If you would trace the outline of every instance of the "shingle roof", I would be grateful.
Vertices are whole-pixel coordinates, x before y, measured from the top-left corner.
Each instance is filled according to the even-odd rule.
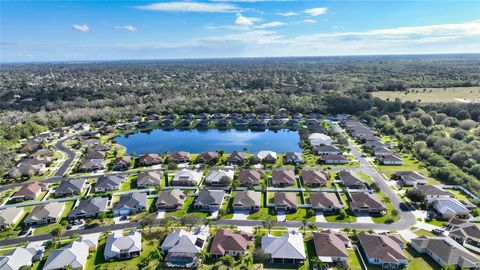
[[[46,218],[59,218],[62,213],[64,209],[65,205],[65,203],[57,202],[51,202],[46,204],[35,206],[25,219],[24,222],[28,223],[29,222],[33,222],[45,219]]]
[[[418,191],[427,196],[453,196],[453,194],[438,187],[431,185],[422,185],[416,187]]]
[[[363,192],[358,192],[360,193],[352,193],[351,195],[352,201],[349,205],[353,208],[362,208],[381,209],[386,209],[386,206],[382,203],[377,195]]]
[[[120,184],[124,181],[125,177],[123,177],[115,175],[104,175],[99,177],[95,185],[95,188],[100,188],[113,189],[120,186]]]
[[[246,184],[253,184],[251,185],[259,184],[259,182],[262,176],[262,172],[261,172],[257,170],[249,170],[243,169],[245,170],[241,170],[238,175],[238,180],[243,183]]]
[[[406,260],[408,259],[405,253],[400,245],[402,241],[398,235],[378,234],[369,234],[364,232],[358,233],[358,237],[364,251],[369,258],[378,258],[384,261],[382,262],[397,263],[401,260]]]
[[[23,266],[30,266],[32,262],[33,257],[36,253],[36,249],[31,248],[18,247],[3,256],[0,256],[0,269],[5,270],[19,270]]]
[[[337,173],[337,174],[342,181],[345,186],[347,186],[347,187],[360,185],[365,187],[365,184],[355,172],[350,171],[346,170],[343,170]]]
[[[42,185],[39,183],[33,182],[35,183],[30,183],[23,186],[22,187],[21,189],[16,192],[15,192],[13,196],[18,196],[33,195],[40,191],[42,189]]]
[[[91,197],[80,201],[79,205],[68,214],[69,217],[73,217],[78,215],[93,214],[98,214],[104,212],[106,210],[108,202],[108,198],[106,197]]]
[[[235,233],[230,230],[226,229],[220,229],[216,231],[215,237],[212,243],[210,250],[210,254],[224,255],[226,251],[232,251],[245,252],[248,246],[248,242],[243,235],[239,232]]]
[[[52,251],[49,256],[44,266],[43,270],[51,270],[62,269],[68,265],[72,266],[72,269],[83,268],[85,267],[89,252],[89,246],[83,242],[79,241],[75,241],[63,248]]]
[[[165,190],[161,191],[157,199],[156,204],[157,205],[161,205],[166,204],[164,205],[170,206],[179,204],[183,205],[185,199],[185,195],[183,191],[179,189],[173,189],[169,190]]]
[[[162,176],[160,173],[154,171],[151,171],[147,172],[143,172],[138,174],[137,177],[137,186],[154,185],[158,185],[160,184],[160,180]]]
[[[55,191],[55,194],[70,193],[80,193],[82,190],[86,181],[85,179],[76,179],[72,180],[68,180],[62,181]]]
[[[0,209],[0,226],[8,226],[13,225],[13,223],[17,217],[18,218],[24,211],[23,208],[19,207],[10,207],[8,208]]]
[[[295,171],[292,169],[275,169],[273,170],[272,171],[272,182],[274,185],[277,184],[290,184],[294,183],[296,178],[295,175]]]
[[[195,204],[209,205],[212,204],[221,204],[224,198],[225,194],[226,193],[222,190],[202,190],[198,195]]]
[[[304,184],[313,184],[326,185],[328,181],[328,173],[324,171],[320,170],[306,170],[306,169],[301,171],[302,181],[303,179]]]
[[[281,258],[294,259],[305,260],[306,258],[304,244],[302,235],[298,233],[287,233],[287,234],[280,236],[265,235],[262,237],[261,246],[265,253],[270,254],[271,258]]]
[[[122,231],[118,231],[114,233],[109,235],[108,235],[105,247],[105,252],[104,254],[106,259],[112,258],[117,256],[121,253],[127,252],[131,253],[132,252],[139,252],[142,250],[141,233],[137,231],[131,231],[128,235],[124,236]]]
[[[297,205],[297,201],[296,194],[292,192],[275,192],[274,199],[274,203],[276,206],[287,205],[292,207],[296,207]]]
[[[261,192],[257,192],[252,190],[247,190],[243,191],[237,191],[234,198],[233,203],[234,206],[239,205],[246,207],[260,206],[261,204]]]
[[[334,232],[329,230],[322,232],[313,232],[313,238],[315,249],[316,255],[320,257],[348,257],[348,252],[345,246],[345,242],[348,237],[344,234],[338,232]]]
[[[310,194],[310,200],[313,208],[332,209],[341,209],[342,205],[334,192],[314,192]]]
[[[127,194],[121,195],[119,201],[113,206],[113,210],[119,210],[123,208],[134,209],[138,208],[138,206],[146,207],[147,197],[147,193],[134,192]]]
[[[471,238],[475,240],[476,241],[480,241],[480,229],[476,224],[466,221],[458,219],[452,219],[449,224],[451,228],[449,234],[449,236],[459,236],[465,238]]]

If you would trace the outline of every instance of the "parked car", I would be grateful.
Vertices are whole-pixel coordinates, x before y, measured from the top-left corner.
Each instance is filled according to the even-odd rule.
[[[443,235],[444,231],[445,230],[439,229],[433,229],[431,232],[436,235]]]

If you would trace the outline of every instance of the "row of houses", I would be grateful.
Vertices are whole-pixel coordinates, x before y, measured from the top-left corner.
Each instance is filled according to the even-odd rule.
[[[443,189],[439,187],[431,185],[419,185],[414,188],[425,198],[425,202],[431,206],[433,210],[437,215],[438,218],[447,220],[453,218],[469,218],[470,214],[470,211],[477,207],[469,201],[455,199],[454,194]]]

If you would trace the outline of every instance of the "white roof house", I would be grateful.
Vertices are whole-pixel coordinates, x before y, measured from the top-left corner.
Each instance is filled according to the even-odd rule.
[[[35,256],[39,251],[42,252],[42,250],[31,248],[18,247],[13,250],[5,255],[0,256],[0,269],[5,270],[17,270],[24,266],[31,266]]]
[[[231,180],[233,180],[234,176],[234,170],[221,170],[221,169],[209,173],[206,177],[205,179],[206,183],[212,184],[216,184],[220,182],[220,181],[223,177],[227,177]]]
[[[293,263],[303,262],[306,258],[303,236],[297,232],[290,232],[281,236],[273,236],[269,234],[262,237],[261,246],[265,253],[269,254],[271,258],[272,262]]]
[[[326,145],[328,146],[332,145],[333,141],[333,139],[329,136],[325,134],[321,133],[311,133],[308,138],[312,146],[321,145]]]
[[[261,160],[270,159],[277,159],[277,153],[272,151],[264,150],[262,150],[255,154],[255,159]]]
[[[51,252],[44,266],[43,270],[52,270],[63,269],[67,266],[71,266],[72,269],[84,269],[87,261],[90,248],[88,244],[82,241],[75,241],[63,248],[57,249]]]
[[[142,242],[141,233],[138,231],[131,231],[128,235],[124,236],[122,231],[115,231],[114,233],[109,235],[107,238],[104,254],[105,259],[108,260],[114,258],[123,259],[127,259],[135,256],[139,256],[141,252],[142,246]]]
[[[168,234],[161,246],[162,251],[174,252],[175,250],[179,251],[190,252],[198,253],[203,247],[206,242],[209,235],[209,231],[205,226],[201,226],[192,232],[181,229],[176,230]],[[196,249],[192,249],[193,246]]]
[[[0,212],[0,227],[7,226],[11,226],[17,223],[17,222],[24,213],[24,209],[20,207],[11,207],[9,208],[1,209]]]
[[[179,182],[178,183],[188,182],[192,182],[196,184],[197,184],[201,181],[203,174],[201,171],[192,170],[186,169],[182,169],[176,174],[172,180],[173,183]]]
[[[434,208],[443,218],[466,217],[468,216],[470,211],[459,201],[455,199],[451,198],[440,198],[432,201],[432,204]]]

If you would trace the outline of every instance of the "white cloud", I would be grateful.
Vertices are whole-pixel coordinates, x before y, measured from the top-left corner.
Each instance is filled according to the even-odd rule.
[[[286,25],[286,23],[277,21],[275,21],[273,22],[265,23],[254,27],[257,28],[262,29],[267,28],[276,27]]]
[[[89,32],[90,30],[89,26],[85,23],[81,24],[73,24],[72,27],[77,30],[83,32]]]
[[[296,16],[300,14],[290,11],[288,12],[283,12],[285,13],[281,12],[277,13],[277,14],[285,17]]]
[[[237,6],[229,3],[222,3],[190,2],[166,2],[162,3],[156,3],[140,6],[133,7],[140,10],[162,11],[167,12],[236,12],[240,10]]]
[[[261,21],[261,19],[260,18],[252,17],[246,17],[239,13],[238,12],[237,17],[235,21],[235,24],[243,26],[250,26],[254,25],[255,22]]]
[[[115,29],[124,30],[131,32],[136,32],[139,30],[136,27],[129,24],[127,25],[119,25],[115,26]]]
[[[322,15],[327,13],[328,9],[329,8],[323,7],[320,7],[316,8],[306,9],[305,12],[306,13],[312,16],[317,16]]]
[[[315,23],[318,21],[311,19],[306,19],[301,22],[305,23]]]

